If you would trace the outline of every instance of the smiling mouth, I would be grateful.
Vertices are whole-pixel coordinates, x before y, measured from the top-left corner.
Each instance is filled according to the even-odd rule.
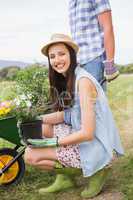
[[[63,69],[64,68],[64,64],[63,66],[56,66],[57,69]]]

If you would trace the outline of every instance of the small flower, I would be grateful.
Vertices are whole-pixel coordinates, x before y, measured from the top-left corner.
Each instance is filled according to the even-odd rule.
[[[12,101],[3,101],[5,102],[1,102],[0,105],[0,118],[6,117],[11,111],[13,108],[13,106]]]
[[[27,94],[28,99],[32,99],[33,97],[33,95],[31,94]]]
[[[17,106],[19,106],[21,102],[19,102],[21,101],[17,98],[14,99],[14,104]]]
[[[33,104],[29,101],[27,101],[25,102],[27,107],[31,107],[32,105]]]
[[[23,94],[19,97],[23,100],[26,100],[27,98],[25,94]]]

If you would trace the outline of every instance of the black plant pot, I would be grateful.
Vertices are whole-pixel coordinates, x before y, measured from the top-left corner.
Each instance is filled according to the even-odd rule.
[[[27,139],[31,138],[32,139],[41,139],[42,137],[42,121],[40,120],[35,120],[37,121],[26,122],[21,124],[20,127],[22,140],[27,144],[28,144]]]

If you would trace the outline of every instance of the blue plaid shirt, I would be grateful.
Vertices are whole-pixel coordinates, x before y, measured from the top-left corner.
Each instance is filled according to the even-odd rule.
[[[79,45],[80,49],[78,56],[78,60],[81,64],[85,64],[99,56],[104,52],[103,30],[101,28],[99,24],[97,15],[105,11],[110,10],[110,5],[108,0],[69,0],[69,15],[71,32],[73,40]]]

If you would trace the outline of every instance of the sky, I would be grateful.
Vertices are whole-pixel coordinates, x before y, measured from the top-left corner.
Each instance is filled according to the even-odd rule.
[[[68,0],[6,0],[0,0],[0,60],[15,60],[27,62],[43,62],[46,58],[42,55],[40,51],[42,47],[48,40],[53,33],[61,33],[70,34],[70,31],[68,19]],[[133,0],[110,0],[112,11],[112,15],[115,35],[116,47],[115,62],[118,64],[128,64],[133,62],[133,5]]]

